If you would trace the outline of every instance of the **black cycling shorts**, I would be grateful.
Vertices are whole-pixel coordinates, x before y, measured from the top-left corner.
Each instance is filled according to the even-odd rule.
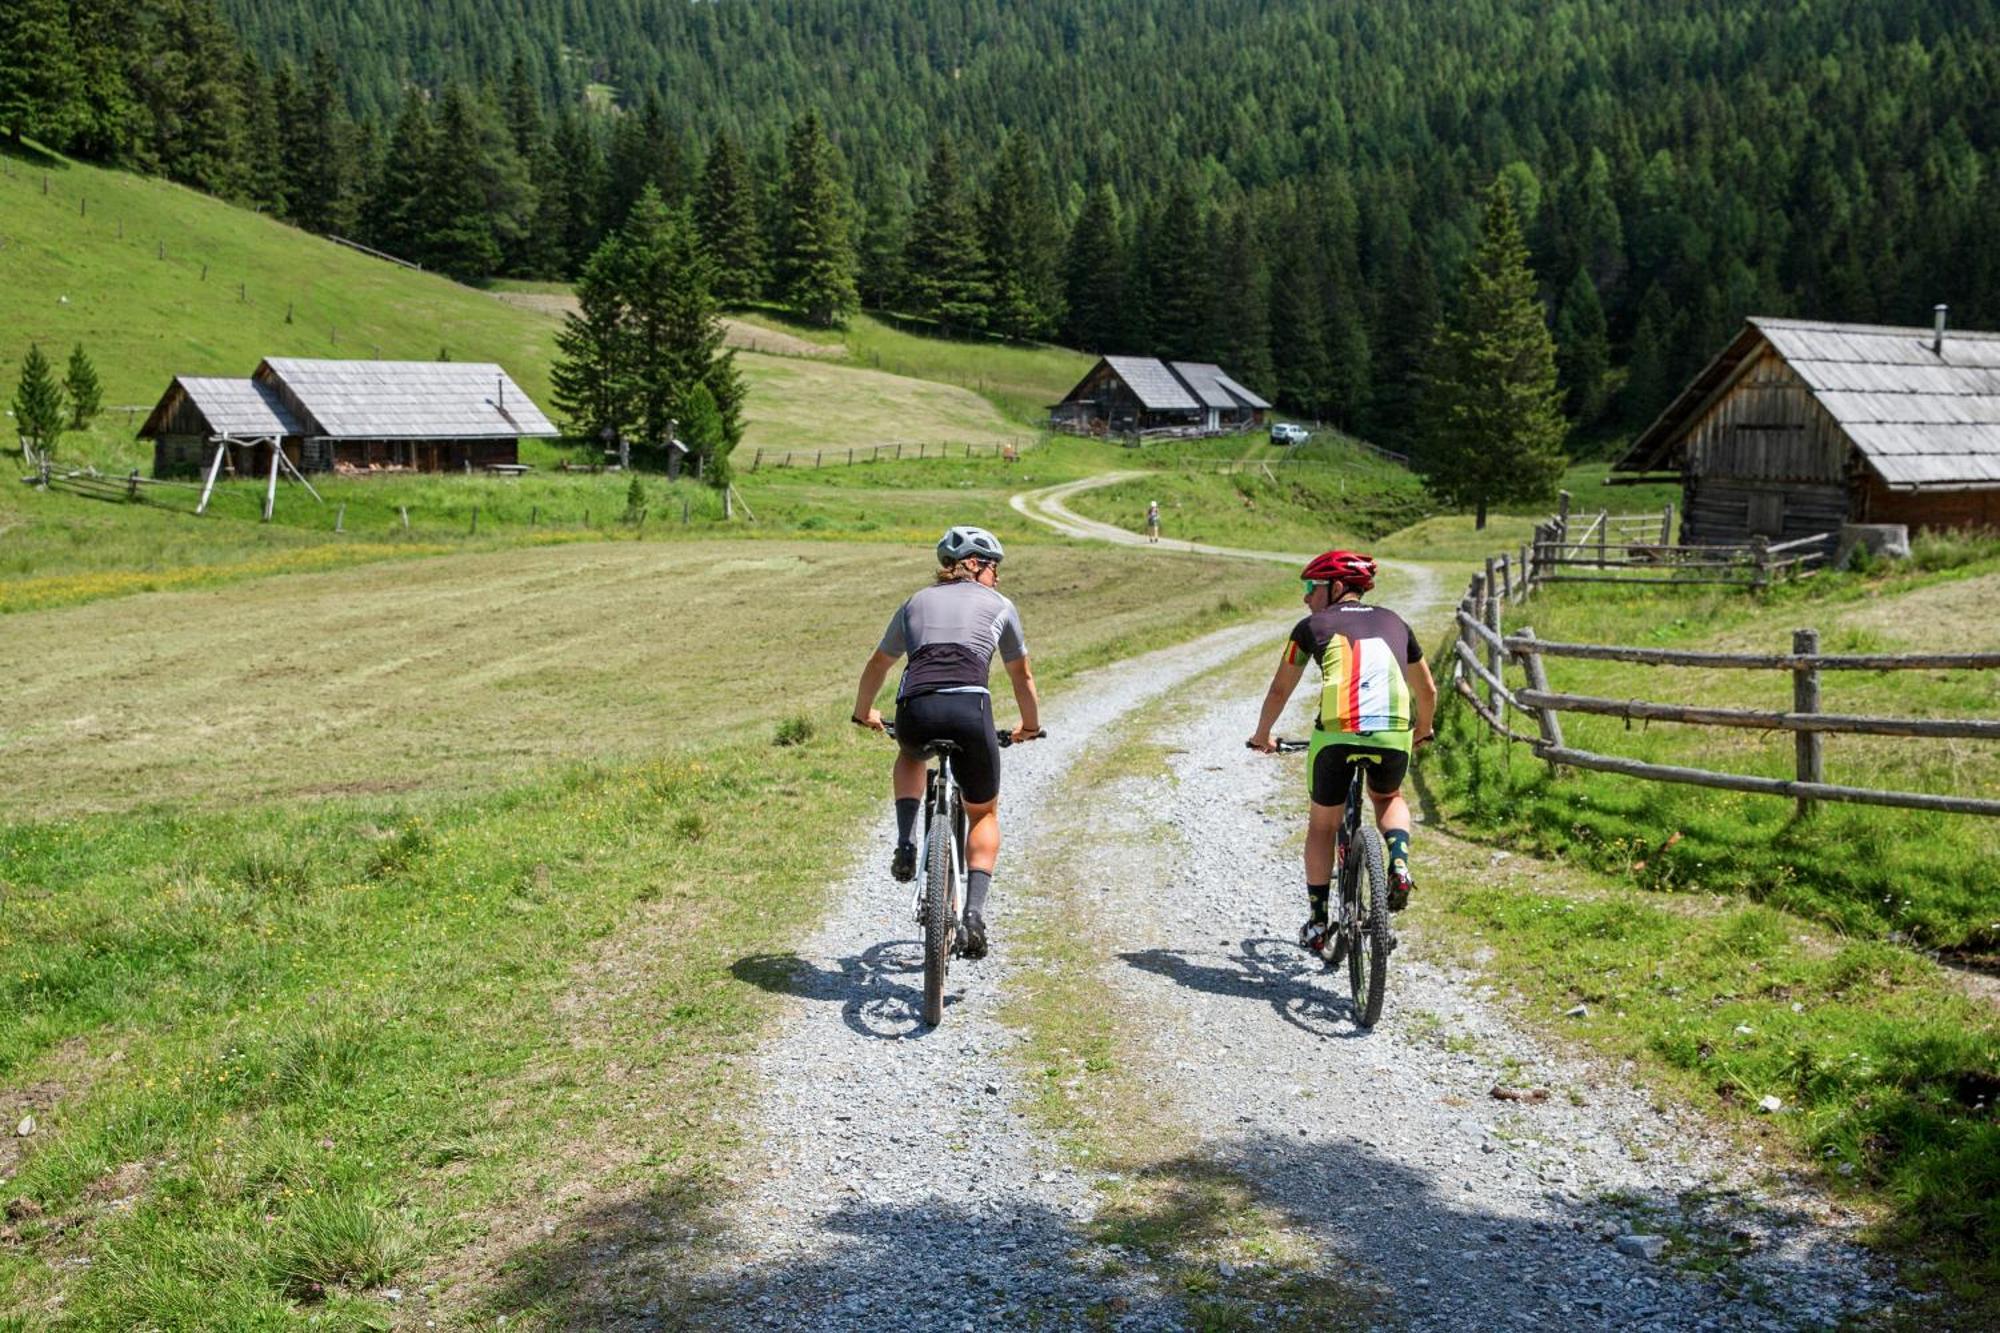
[[[1399,790],[1408,771],[1410,756],[1408,752],[1368,746],[1336,744],[1326,744],[1316,752],[1310,777],[1310,799],[1315,804],[1326,806],[1344,806],[1349,790],[1349,769],[1354,756],[1366,756],[1374,762],[1365,762],[1367,788],[1376,795],[1387,796]]]
[[[897,742],[903,753],[922,760],[926,745],[937,740],[952,740],[959,746],[951,765],[965,801],[979,803],[993,800],[999,794],[1000,748],[989,694],[982,692],[935,692],[912,696],[899,701],[896,714]]]

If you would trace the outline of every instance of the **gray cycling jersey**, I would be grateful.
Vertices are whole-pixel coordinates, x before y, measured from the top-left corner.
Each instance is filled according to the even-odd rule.
[[[907,653],[910,658],[898,688],[897,699],[937,692],[986,692],[991,660],[997,648],[1004,662],[1012,663],[1028,654],[1018,610],[1007,597],[970,579],[930,585],[918,591],[893,615],[878,649],[893,658]]]

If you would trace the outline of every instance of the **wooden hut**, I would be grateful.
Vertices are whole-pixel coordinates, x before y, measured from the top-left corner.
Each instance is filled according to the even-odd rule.
[[[248,381],[177,376],[138,434],[155,441],[155,476],[192,472],[220,462],[224,468],[261,475],[271,465],[271,448],[280,448],[299,471],[368,470],[456,471],[517,463],[520,437],[553,437],[559,432],[498,364],[267,358]]]
[[[1931,330],[1754,318],[1637,440],[1613,472],[1630,476],[1668,470],[1679,473],[1684,493],[1682,540],[1694,544],[1737,543],[1759,535],[1778,541],[1837,531],[1843,523],[1895,523],[1917,528],[2000,524],[2000,334],[1947,331],[1942,306]]]
[[[1219,367],[1209,363],[1167,362],[1152,357],[1110,356],[1102,357],[1062,401],[1050,407],[1050,428],[1083,434],[1212,433],[1254,425],[1271,405],[1229,377]]]

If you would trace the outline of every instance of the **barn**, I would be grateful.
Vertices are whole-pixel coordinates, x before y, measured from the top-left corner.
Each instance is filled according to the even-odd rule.
[[[1062,401],[1050,407],[1050,428],[1080,434],[1212,434],[1258,425],[1271,404],[1237,382],[1213,363],[1167,362],[1152,357],[1108,356],[1101,358]]]
[[[1845,523],[1904,524],[1912,527],[2000,526],[2000,334],[1948,330],[1943,306],[1932,328],[1869,326],[1755,317],[1637,440],[1613,472],[1633,478],[1662,471],[1678,472],[1684,490],[1682,540],[1692,544],[1740,543],[1760,535],[1779,541],[1836,531]]]
[[[219,458],[226,472],[264,476],[278,447],[299,471],[456,471],[517,464],[519,438],[550,438],[559,432],[498,364],[266,358],[249,379],[176,376],[138,433],[154,442],[154,475],[182,475],[204,470]]]

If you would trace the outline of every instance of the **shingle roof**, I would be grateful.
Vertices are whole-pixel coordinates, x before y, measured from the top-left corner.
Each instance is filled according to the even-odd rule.
[[[345,439],[384,439],[553,437],[559,433],[541,411],[496,363],[417,362],[267,358],[258,369],[258,380],[280,383],[311,418],[306,433]]]
[[[1200,405],[1163,362],[1155,358],[1126,356],[1106,356],[1104,360],[1134,393],[1147,410],[1199,410]]]
[[[1171,362],[1171,368],[1204,405],[1229,411],[1243,406],[1261,411],[1272,405],[1233,379],[1215,363]]]
[[[1933,352],[1933,330],[1752,317],[1743,330],[1636,441],[1619,468],[1651,468],[1670,464],[1684,428],[1764,341],[1781,355],[1883,480],[1892,487],[1945,489],[2000,486],[2000,333],[1947,330],[1940,352]]]
[[[1218,371],[1217,382],[1230,394],[1242,400],[1245,405],[1258,410],[1266,410],[1271,408],[1272,404],[1244,386],[1225,373]]]
[[[207,423],[212,434],[241,439],[294,436],[302,433],[299,425],[273,389],[254,380],[211,377],[178,376],[174,381],[185,393]]]

